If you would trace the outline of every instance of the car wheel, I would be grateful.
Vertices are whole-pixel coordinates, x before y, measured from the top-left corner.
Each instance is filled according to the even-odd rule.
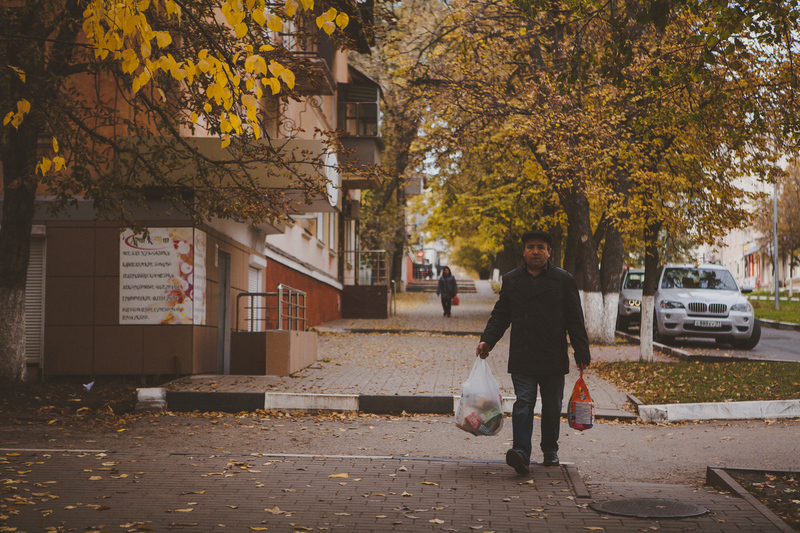
[[[749,350],[753,349],[757,345],[760,340],[761,334],[761,329],[760,322],[755,318],[750,338],[745,340],[738,340],[733,342],[733,346],[738,349]]]
[[[618,317],[617,322],[617,329],[624,332],[628,332],[630,327],[630,323],[629,319],[621,317]]]
[[[657,321],[654,318],[653,331],[653,341],[660,344],[669,345],[674,342],[675,337],[661,334],[658,327]]]

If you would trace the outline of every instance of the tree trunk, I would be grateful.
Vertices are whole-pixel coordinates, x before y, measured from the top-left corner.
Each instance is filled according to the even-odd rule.
[[[562,242],[563,234],[562,229],[560,225],[556,225],[548,229],[553,238],[553,249],[551,257],[551,260],[554,265],[561,267],[562,263]]]
[[[30,122],[23,123],[18,130],[7,129],[5,145],[2,152],[3,172],[3,190],[4,194],[2,220],[0,227],[0,385],[4,386],[22,382],[25,377],[25,339],[24,306],[32,224],[37,183],[32,172],[37,151],[37,132]]]
[[[647,227],[644,232],[645,250],[645,276],[641,306],[640,347],[640,362],[650,362],[654,361],[653,344],[654,306],[654,297],[657,287],[657,274],[659,265],[658,238],[662,223],[656,223]]]
[[[406,219],[405,172],[411,160],[411,147],[417,137],[419,118],[406,101],[398,102],[391,91],[385,90],[383,94],[384,112],[383,136],[384,148],[381,165],[386,172],[387,177],[380,189],[374,192],[380,196],[374,209],[368,214],[362,211],[362,231],[371,227],[378,233],[368,240],[362,232],[362,241],[382,248],[386,248],[390,256],[390,277],[400,286],[402,279],[402,266],[406,256],[407,234],[405,225]]]
[[[605,344],[613,344],[615,337],[616,323],[621,285],[623,275],[624,257],[624,246],[621,235],[616,226],[612,224],[608,228],[604,242],[600,272],[603,300],[603,319],[601,337],[601,342]]]
[[[406,254],[405,254],[407,242],[407,232],[404,225],[401,225],[396,228],[393,240],[393,249],[391,255],[391,279],[395,281],[397,287],[400,287],[402,282],[402,267]],[[401,187],[397,192],[397,203],[401,216],[402,221],[406,219],[405,207],[406,203],[405,192]]]
[[[503,250],[497,253],[496,258],[496,264],[501,277],[505,274],[518,267],[521,263],[521,253],[519,248],[505,242]]]
[[[590,207],[584,192],[573,187],[569,190],[563,190],[559,195],[568,219],[567,244],[564,256],[564,268],[572,274],[576,281],[579,291],[582,295],[587,334],[591,342],[603,342],[602,336],[604,309],[601,288],[599,262],[593,233],[591,228]]]

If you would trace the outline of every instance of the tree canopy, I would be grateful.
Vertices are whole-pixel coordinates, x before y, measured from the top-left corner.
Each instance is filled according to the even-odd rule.
[[[319,80],[311,62],[296,51],[316,48],[323,38],[336,47],[368,52],[370,27],[355,0],[289,0],[277,4],[253,1],[124,0],[120,2],[64,0],[35,0],[0,4],[0,100],[3,188],[3,217],[0,226],[0,322],[7,325],[0,343],[0,381],[18,381],[24,372],[22,307],[34,205],[37,194],[50,197],[49,209],[57,212],[81,199],[91,201],[97,217],[133,224],[133,206],[151,207],[152,199],[162,200],[163,209],[178,212],[198,223],[219,216],[253,224],[285,218],[301,203],[326,194],[326,170],[333,166],[326,154],[293,147],[285,141],[299,133],[286,128],[281,116],[282,105],[311,93]],[[203,150],[187,139],[194,134],[218,138],[216,150]],[[266,187],[257,174],[265,168],[284,179],[281,187]],[[334,132],[312,132],[334,144]]]
[[[735,186],[737,177],[751,175],[774,180],[780,147],[774,132],[792,135],[796,129],[792,95],[796,82],[791,69],[794,53],[793,32],[797,9],[774,3],[725,4],[698,2],[567,2],[480,1],[446,3],[450,11],[429,54],[435,58],[415,81],[435,96],[427,139],[445,169],[454,166],[460,173],[481,174],[480,183],[501,172],[491,200],[481,194],[474,180],[445,171],[434,176],[436,201],[443,207],[434,213],[431,228],[455,227],[454,217],[460,217],[464,231],[512,235],[517,229],[503,209],[513,199],[538,190],[530,184],[531,162],[547,185],[538,201],[554,195],[558,200],[557,213],[548,213],[541,204],[527,203],[540,217],[524,217],[523,224],[537,224],[543,214],[561,223],[564,233],[563,265],[572,272],[585,294],[608,295],[601,304],[586,300],[587,317],[613,314],[624,258],[623,240],[648,245],[648,254],[656,250],[663,232],[697,235],[698,240],[709,242],[748,220],[744,204],[750,193]],[[498,149],[510,163],[524,146],[528,157],[519,163],[485,169],[481,163],[498,161]],[[607,337],[613,323],[596,328],[594,338]]]
[[[788,266],[792,269],[800,265],[800,167],[795,159],[789,165],[785,174],[777,182],[777,206],[778,214],[777,223],[779,256],[787,258]],[[761,236],[758,243],[761,249],[766,252],[770,259],[774,261],[772,250],[775,240],[774,198],[770,195],[759,200],[755,207],[755,227]],[[791,273],[786,273],[785,277],[791,278]]]

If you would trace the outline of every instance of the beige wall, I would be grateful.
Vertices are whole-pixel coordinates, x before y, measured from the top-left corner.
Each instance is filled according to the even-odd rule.
[[[237,330],[236,317],[237,295],[248,290],[250,255],[259,253],[209,227],[200,227],[207,235],[206,274],[206,325],[119,325],[119,271],[120,229],[116,225],[100,222],[47,221],[46,228],[45,316],[43,373],[50,375],[162,375],[213,373],[217,372],[217,348],[220,268],[216,259],[220,252],[229,253],[231,260],[231,288],[229,305],[232,331]],[[339,317],[338,290],[268,260],[268,267],[261,270],[264,292],[275,292],[278,283],[287,283],[309,293],[309,305],[312,310],[309,325]],[[145,227],[189,226],[172,221],[142,221]],[[238,328],[246,330],[247,324],[243,314],[239,319]]]
[[[216,324],[210,316],[206,326],[179,325],[119,325],[119,226],[101,222],[47,222],[46,236],[47,256],[46,268],[44,353],[43,372],[50,375],[162,375],[216,371]],[[163,222],[151,223],[152,227],[163,226]],[[171,226],[180,225],[170,221]]]

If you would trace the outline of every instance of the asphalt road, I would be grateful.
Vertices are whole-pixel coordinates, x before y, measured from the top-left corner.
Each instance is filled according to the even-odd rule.
[[[717,345],[713,339],[689,338],[681,338],[676,340],[672,346],[686,350],[696,354],[726,355],[776,361],[791,361],[800,362],[800,332],[788,330],[781,330],[763,327],[760,343],[753,350],[736,350],[727,345]]]
[[[136,418],[112,427],[94,427],[82,424],[68,425],[24,422],[0,426],[0,449],[142,450],[193,453],[238,453],[431,457],[435,458],[497,460],[502,462],[511,442],[511,426],[509,418],[500,433],[492,437],[475,437],[456,428],[452,416],[306,415],[283,416],[245,415],[212,415],[190,416],[159,414]],[[585,481],[663,483],[699,485],[705,480],[706,466],[719,466],[800,471],[800,420],[769,420],[697,422],[670,424],[623,423],[600,420],[592,429],[582,432],[570,429],[563,420],[559,454],[561,461],[575,463]],[[539,418],[534,425],[536,452],[538,447]],[[536,453],[533,460],[542,460]]]

